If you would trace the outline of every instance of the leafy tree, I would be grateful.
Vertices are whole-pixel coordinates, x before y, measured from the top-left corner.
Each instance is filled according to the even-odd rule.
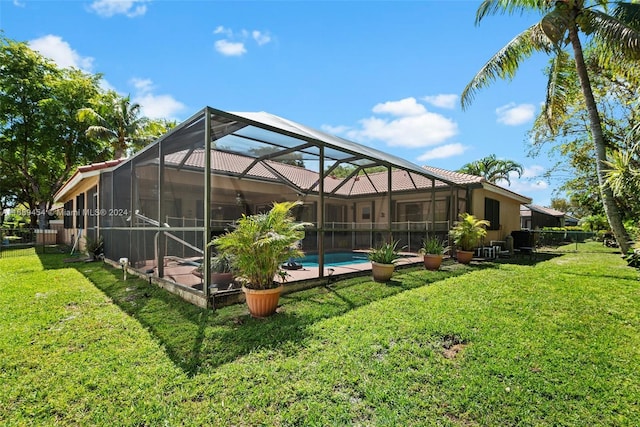
[[[611,177],[614,170],[618,177],[626,179],[631,170],[620,170],[627,160],[627,167],[634,168],[633,147],[638,138],[633,136],[627,130],[637,128],[640,121],[640,101],[637,94],[637,89],[640,85],[640,70],[632,64],[620,62],[603,64],[599,60],[601,53],[597,45],[586,50],[586,64],[590,72],[594,96],[601,118],[601,122],[607,149],[606,175],[623,218],[636,217],[640,214],[640,200],[636,197],[639,188],[632,185],[618,185],[616,189]],[[599,214],[604,213],[599,195],[599,186],[594,159],[596,155],[589,133],[588,114],[581,94],[575,67],[570,64],[565,64],[566,69],[561,72],[566,76],[563,86],[565,109],[562,120],[551,128],[543,112],[537,119],[530,134],[533,155],[544,145],[551,145],[550,156],[556,159],[556,163],[548,172],[549,176],[560,177],[565,176],[569,177],[560,189],[567,193],[578,212],[584,215]]]
[[[478,90],[488,85],[497,78],[513,78],[522,60],[527,58],[535,52],[543,52],[553,55],[553,62],[547,89],[546,113],[550,127],[554,128],[554,120],[561,119],[564,110],[562,86],[564,75],[558,71],[565,69],[562,64],[571,60],[574,64],[589,117],[589,128],[595,149],[596,169],[604,209],[617,241],[624,254],[629,248],[628,237],[611,189],[606,182],[606,143],[597,106],[594,97],[585,61],[580,33],[596,39],[610,53],[608,57],[638,57],[640,53],[640,33],[634,29],[632,22],[639,14],[640,5],[633,3],[616,2],[611,14],[606,13],[609,2],[600,0],[593,1],[581,0],[549,1],[514,0],[484,0],[476,12],[476,25],[487,15],[498,13],[538,12],[543,15],[542,20],[518,35],[488,61],[465,88],[461,96],[461,103],[464,109],[469,105]],[[573,59],[563,50],[568,46],[572,47]]]
[[[567,213],[571,213],[573,212],[573,208],[568,200],[563,198],[552,198],[551,200],[550,207],[561,212]]]
[[[101,148],[84,137],[85,126],[76,119],[76,110],[89,104],[89,99],[98,93],[99,76],[87,75],[76,69],[60,69],[53,63],[32,50],[24,43],[0,37],[0,175],[11,181],[9,191],[18,201],[23,203],[31,213],[32,227],[37,224],[36,214],[40,214],[42,227],[47,218],[46,212],[50,207],[55,193],[68,178],[77,165],[95,160]]]
[[[513,172],[517,173],[520,178],[523,172],[523,166],[515,161],[498,159],[495,154],[491,154],[491,155],[464,165],[457,171],[460,172],[483,177],[488,181],[494,183],[498,181],[505,181],[509,184],[511,184],[509,174]]]
[[[140,116],[142,107],[137,103],[132,103],[130,96],[122,97],[114,91],[109,91],[94,98],[93,106],[80,109],[77,114],[79,120],[89,125],[86,131],[87,136],[107,143],[111,147],[114,159],[121,159],[131,152],[133,148],[145,146],[153,140],[152,136],[144,133],[143,129],[149,129],[149,119]]]
[[[609,227],[606,217],[602,214],[598,215],[591,215],[581,218],[580,224],[585,231],[590,231],[595,232],[593,231],[607,230]]]
[[[137,152],[169,131],[177,126],[177,122],[173,120],[161,119],[146,119],[146,120],[142,127],[137,131],[138,137],[132,141],[131,150],[133,152]]]

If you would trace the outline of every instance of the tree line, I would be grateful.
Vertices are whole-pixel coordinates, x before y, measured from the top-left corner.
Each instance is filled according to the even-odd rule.
[[[512,0],[483,0],[476,13],[476,25],[490,15],[536,13],[541,15],[541,20],[519,34],[487,61],[461,93],[461,106],[467,109],[478,91],[496,80],[513,78],[522,62],[537,51],[550,55],[550,64],[546,72],[548,79],[546,101],[532,131],[532,148],[534,152],[544,145],[551,144],[554,152],[563,155],[555,170],[567,170],[576,177],[566,181],[565,188],[577,202],[595,214],[599,211],[605,215],[618,243],[624,254],[631,248],[625,220],[637,223],[640,185],[638,142],[638,61],[640,57],[640,4],[636,2],[572,0],[546,1]]]
[[[46,212],[51,209],[54,195],[70,177],[78,166],[124,157],[133,153],[175,126],[175,122],[164,120],[152,120],[142,116],[140,105],[131,101],[130,96],[123,96],[111,90],[101,88],[102,75],[87,73],[75,68],[62,68],[30,48],[26,43],[13,40],[0,35],[0,211],[20,203],[31,215],[31,226],[43,225],[46,220]],[[44,213],[38,219],[36,212]]]

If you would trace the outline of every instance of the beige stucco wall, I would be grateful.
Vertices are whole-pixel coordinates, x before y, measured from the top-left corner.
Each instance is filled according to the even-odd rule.
[[[481,188],[472,190],[472,208],[471,213],[478,218],[485,219],[485,198],[489,198],[500,201],[500,230],[488,230],[486,240],[502,240],[513,231],[520,230],[520,201],[502,194],[500,194]]]
[[[73,200],[73,211],[77,211],[76,201],[76,197],[81,194],[85,193],[85,224],[87,224],[87,216],[89,213],[87,209],[87,191],[94,187],[99,185],[99,175],[83,178],[76,186],[67,191],[65,196],[56,202],[63,204]],[[59,226],[57,239],[59,243],[70,245],[73,245],[79,230],[76,226],[76,221],[74,217],[73,228],[69,228],[65,229],[63,225]],[[85,247],[85,239],[80,240],[78,250],[83,251]],[[63,215],[71,214],[68,212],[63,212]],[[64,219],[61,216],[60,219]]]

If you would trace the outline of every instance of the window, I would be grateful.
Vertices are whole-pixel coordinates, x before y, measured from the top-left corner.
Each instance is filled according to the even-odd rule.
[[[64,202],[63,215],[63,224],[65,229],[72,229],[73,227],[73,200],[70,200],[65,203]]]
[[[84,216],[85,212],[85,197],[84,192],[76,197],[76,228],[83,229],[85,228],[84,222],[85,218]]]
[[[367,206],[363,207],[362,208],[362,220],[371,220],[371,207]]]
[[[491,225],[486,229],[491,230],[500,230],[500,201],[488,198],[485,198],[485,219],[489,221]]]
[[[398,220],[402,222],[409,221],[417,222],[425,220],[423,213],[423,207],[422,203],[398,203]]]

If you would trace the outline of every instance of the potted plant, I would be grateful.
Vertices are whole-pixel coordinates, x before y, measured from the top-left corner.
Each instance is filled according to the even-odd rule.
[[[465,264],[469,264],[473,256],[473,251],[487,234],[486,228],[490,225],[489,221],[479,219],[468,213],[461,213],[460,220],[455,223],[450,233],[457,250],[456,254],[458,262]]]
[[[211,257],[210,266],[210,283],[220,289],[226,289],[234,282],[233,258],[229,253],[221,253]],[[203,277],[203,265],[199,265],[192,273],[198,277]]]
[[[372,264],[372,273],[374,281],[379,282],[388,282],[393,274],[396,260],[400,257],[399,252],[397,248],[398,242],[392,239],[390,242],[386,242],[379,246],[380,247],[370,249],[368,257]]]
[[[271,210],[267,212],[248,216],[244,215],[237,221],[233,229],[212,240],[219,253],[232,256],[232,265],[236,273],[238,280],[242,282],[247,304],[251,315],[255,317],[266,317],[275,313],[283,287],[282,283],[274,281],[277,275],[283,279],[288,275],[280,266],[290,258],[302,257],[303,254],[296,243],[304,238],[304,228],[308,223],[297,223],[291,214],[291,210],[303,202],[275,202]]]
[[[443,257],[445,251],[448,250],[438,238],[434,237],[428,237],[423,240],[423,245],[419,252],[424,255],[424,265],[426,269],[431,270],[439,270]]]

